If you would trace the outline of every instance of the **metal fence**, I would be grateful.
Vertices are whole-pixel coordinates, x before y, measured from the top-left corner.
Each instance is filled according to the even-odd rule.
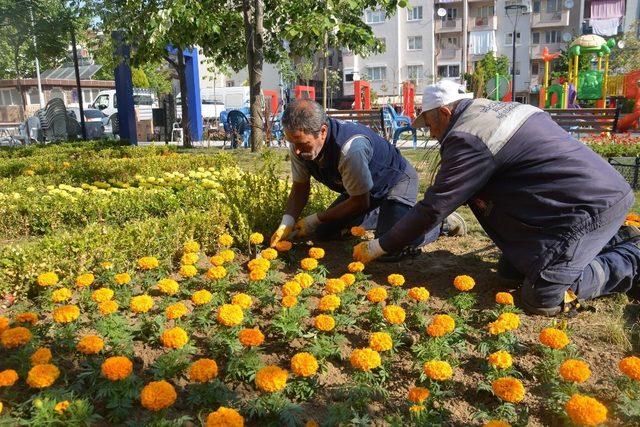
[[[608,158],[608,162],[620,173],[631,186],[635,190],[639,189],[640,161],[640,157],[616,157],[614,158]]]

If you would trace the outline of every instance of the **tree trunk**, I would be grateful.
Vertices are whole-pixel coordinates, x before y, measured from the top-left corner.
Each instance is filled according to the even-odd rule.
[[[263,26],[264,10],[263,0],[243,0],[243,14],[245,26],[245,34],[247,43],[247,59],[249,75],[250,97],[250,117],[251,135],[250,139],[251,151],[259,151],[264,142],[263,125],[264,96],[262,96],[261,83],[264,57],[263,50],[263,36],[264,30]]]
[[[190,124],[190,120],[188,102],[187,84],[186,79],[184,55],[182,49],[178,47],[177,52],[177,70],[179,81],[181,96],[182,128],[183,132],[183,146],[190,148],[191,146]]]
[[[17,84],[19,94],[21,99],[22,105],[22,109],[20,113],[20,122],[26,120],[26,96],[23,89],[21,76],[19,64],[19,51],[20,47],[18,44],[14,51],[14,62],[16,74]]]
[[[323,73],[323,106],[326,111],[327,106],[328,86],[328,60],[329,54],[328,37],[328,33],[329,32],[325,31],[324,38],[324,50]]]

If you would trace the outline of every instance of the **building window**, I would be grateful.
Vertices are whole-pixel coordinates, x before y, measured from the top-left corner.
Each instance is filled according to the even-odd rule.
[[[539,75],[539,68],[540,63],[536,61],[532,61],[531,66],[531,74],[534,75]]]
[[[492,5],[488,5],[486,6],[482,6],[477,9],[476,17],[481,18],[486,18],[491,17],[496,14],[495,13],[494,6]]]
[[[407,9],[407,13],[408,15],[407,20],[410,21],[417,21],[422,19],[423,17],[423,7],[421,6],[414,6]]]
[[[367,72],[368,76],[371,81],[381,81],[386,80],[386,67],[382,66],[378,67],[369,67],[367,68]]]
[[[549,44],[550,43],[560,43],[561,38],[560,35],[560,31],[556,30],[549,30],[545,32],[545,43]]]
[[[443,19],[450,21],[457,19],[457,9],[455,8],[446,8],[447,13],[445,17]]]
[[[352,72],[347,72],[349,73],[345,73],[345,82],[353,82],[354,80],[354,73]]]
[[[449,49],[454,48],[454,49],[459,47],[459,38],[457,37],[446,37],[446,39],[442,39],[443,43],[442,47],[444,48],[448,48]]]
[[[50,99],[59,98],[63,100],[64,103],[65,101],[65,97],[64,93],[61,89],[57,88],[55,88],[50,91],[50,95],[49,97]]]
[[[422,50],[422,36],[409,36],[408,39],[408,45],[407,49],[410,51]]]
[[[365,13],[365,21],[368,25],[369,24],[381,23],[385,21],[385,18],[384,11],[378,9],[376,10],[367,10]]]
[[[516,96],[515,99],[515,101],[519,103],[526,104],[527,102],[527,97],[525,96]]]
[[[422,65],[410,65],[407,67],[408,75],[408,79],[413,81],[416,82],[423,77],[423,69]]]
[[[541,0],[534,0],[532,4],[532,9],[533,13],[540,13],[541,9]]]
[[[549,13],[553,13],[559,11],[561,2],[560,0],[547,0],[546,7],[546,12]]]
[[[34,87],[29,90],[27,96],[27,100],[28,104],[33,105],[39,105],[40,103],[40,98],[39,94],[38,89]]]
[[[515,66],[516,67],[515,72],[516,75],[520,75],[520,62],[516,61]],[[513,71],[512,67],[510,65],[509,74],[512,75]]]
[[[18,92],[14,89],[2,89],[0,92],[0,105],[6,106],[15,105],[20,105]]]
[[[445,78],[455,78],[460,76],[460,66],[458,65],[441,65],[443,66],[438,66],[438,77]]]
[[[540,33],[538,32],[533,32],[532,35],[532,44],[534,45],[538,45],[540,42]]]
[[[510,33],[506,33],[505,38],[505,45],[508,46],[512,46],[513,44],[513,34],[511,31]],[[520,32],[516,32],[516,45],[519,45],[521,41],[521,34]]]
[[[235,82],[233,80],[229,80],[227,81],[226,82],[226,87],[233,87],[235,86]]]

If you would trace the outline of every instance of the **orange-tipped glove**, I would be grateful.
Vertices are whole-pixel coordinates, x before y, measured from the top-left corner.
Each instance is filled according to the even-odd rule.
[[[273,234],[270,243],[270,247],[275,247],[279,241],[286,239],[290,235],[293,230],[294,225],[295,221],[291,215],[285,214],[282,219],[281,223],[277,229]]]
[[[367,263],[387,253],[381,248],[378,238],[370,241],[360,243],[354,247],[353,252],[353,259],[366,264]]]
[[[313,233],[316,229],[321,223],[318,217],[317,213],[315,213],[297,221],[294,228],[294,235],[301,238],[306,237]]]

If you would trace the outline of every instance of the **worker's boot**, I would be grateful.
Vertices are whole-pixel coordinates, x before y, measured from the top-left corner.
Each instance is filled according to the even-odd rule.
[[[465,236],[468,231],[467,226],[465,221],[461,215],[453,211],[443,222],[441,234],[448,236]]]

